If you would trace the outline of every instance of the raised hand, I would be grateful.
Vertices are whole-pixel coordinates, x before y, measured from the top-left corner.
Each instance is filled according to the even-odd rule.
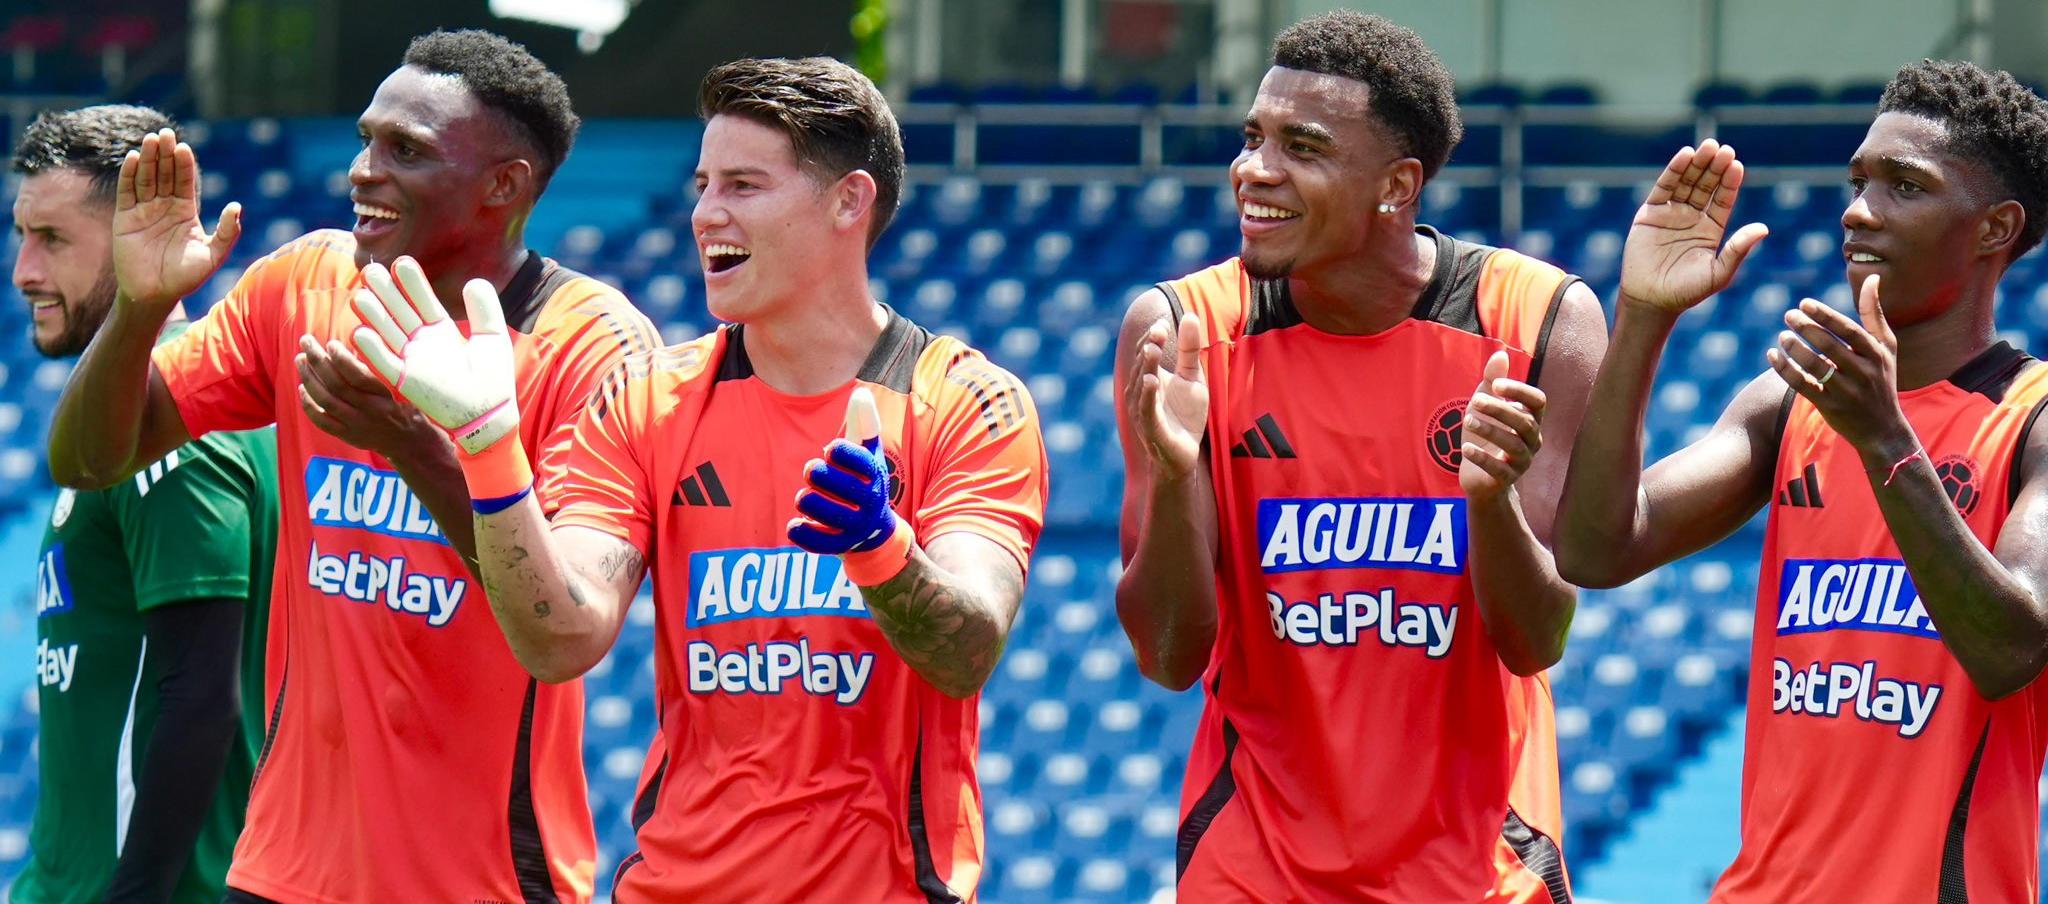
[[[1897,339],[1879,304],[1879,277],[1871,274],[1858,290],[1859,322],[1811,298],[1785,314],[1787,329],[1779,334],[1776,347],[1766,351],[1767,361],[1786,383],[1811,402],[1831,428],[1867,456],[1894,458],[1918,444],[1899,402],[1896,371]]]
[[[170,128],[143,137],[140,149],[128,153],[121,165],[116,188],[111,252],[121,295],[142,305],[166,307],[197,290],[225,260],[241,232],[241,207],[232,202],[222,210],[214,232],[207,234],[199,217],[198,168],[190,146],[178,141]]]
[[[1131,411],[1138,433],[1148,451],[1156,476],[1173,480],[1190,475],[1199,464],[1200,449],[1207,422],[1209,398],[1201,361],[1202,331],[1199,319],[1192,312],[1183,314],[1175,336],[1164,323],[1157,324],[1139,341],[1134,378],[1127,389],[1127,410]]]
[[[891,475],[882,448],[880,416],[872,394],[866,387],[856,387],[850,397],[843,436],[824,447],[825,459],[811,459],[804,467],[805,484],[795,503],[801,516],[789,521],[785,529],[790,539],[801,548],[814,553],[832,555],[867,552],[886,546],[903,524],[890,507]]]
[[[1732,148],[1709,138],[1696,149],[1688,147],[1674,155],[1634,218],[1624,247],[1620,289],[1623,303],[1633,302],[1677,314],[1727,287],[1745,258],[1769,231],[1757,222],[1742,227],[1722,245],[1745,171]]]
[[[1469,501],[1490,501],[1509,490],[1527,471],[1542,443],[1540,425],[1547,398],[1539,388],[1507,377],[1509,361],[1506,351],[1497,351],[1487,360],[1482,379],[1469,401],[1462,422],[1460,485]]]
[[[436,297],[424,273],[410,256],[396,259],[391,272],[375,262],[364,269],[366,289],[358,289],[351,302],[366,326],[357,328],[350,337],[357,351],[407,400],[450,435],[464,452],[474,457],[506,437],[515,436],[519,420],[512,347],[495,290],[488,281],[473,278],[462,289],[471,329],[466,339]]]

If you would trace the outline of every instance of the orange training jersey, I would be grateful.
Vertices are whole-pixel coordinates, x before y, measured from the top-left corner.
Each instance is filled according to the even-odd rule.
[[[1180,894],[1193,901],[1568,901],[1558,845],[1557,770],[1547,680],[1516,678],[1502,665],[1480,622],[1467,562],[1466,502],[1457,478],[1461,415],[1491,353],[1506,348],[1514,377],[1538,383],[1547,331],[1571,276],[1512,252],[1455,241],[1422,227],[1437,244],[1436,270],[1409,320],[1376,335],[1326,334],[1302,322],[1283,281],[1252,280],[1236,259],[1162,286],[1173,305],[1202,318],[1211,406],[1207,439],[1221,531],[1219,635],[1203,684],[1206,704],[1188,764],[1179,844]]]
[[[351,235],[321,230],[295,241],[252,265],[230,294],[178,339],[157,348],[154,359],[192,435],[277,423],[282,497],[275,599],[267,650],[267,730],[251,792],[249,815],[227,880],[232,887],[284,902],[399,901],[584,902],[594,892],[595,844],[581,763],[581,687],[538,684],[514,661],[477,582],[390,463],[320,431],[301,413],[295,359],[301,334],[344,340],[359,323],[348,298],[361,283]],[[515,347],[522,440],[537,463],[542,500],[551,500],[569,433],[593,390],[628,352],[652,347],[652,326],[616,292],[531,253],[502,295]]]
[[[1983,698],[1942,640],[1893,541],[1857,452],[1803,399],[1795,399],[1786,414],[1764,547],[1749,684],[1740,852],[1714,891],[1716,902],[1955,901],[2039,901],[2037,785],[2048,740],[2048,682],[2039,681],[1995,703]],[[1987,547],[1994,546],[2018,489],[2019,452],[2048,392],[2048,368],[2002,342],[1977,356],[1946,381],[1900,393],[1901,406],[1964,521]],[[1844,844],[1859,827],[1877,828],[1875,839]]]
[[[968,530],[1005,548],[1023,566],[1042,527],[1047,465],[1035,411],[1017,380],[952,338],[934,336],[894,313],[855,381],[816,396],[787,396],[755,377],[737,325],[628,364],[628,377],[579,423],[556,529],[576,524],[631,542],[653,565],[657,619],[657,700],[660,726],[635,805],[638,850],[617,867],[616,897],[622,902],[693,901],[949,902],[973,900],[983,861],[980,794],[976,779],[977,699],[953,700],[932,687],[899,658],[836,558],[794,548],[785,535],[806,464],[839,435],[853,386],[867,386],[877,395],[895,509],[926,546],[943,534]]]

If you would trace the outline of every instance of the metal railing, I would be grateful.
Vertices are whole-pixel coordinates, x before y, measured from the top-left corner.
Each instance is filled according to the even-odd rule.
[[[1241,109],[1216,106],[1066,105],[1016,104],[962,105],[909,104],[898,107],[898,119],[907,127],[950,127],[950,160],[913,163],[911,178],[928,181],[963,175],[998,183],[1037,178],[1059,183],[1101,180],[1129,184],[1168,174],[1196,183],[1221,182],[1228,160],[1200,161],[1169,158],[1167,135],[1174,129],[1216,129],[1214,135],[1235,134],[1244,114]],[[1518,237],[1523,223],[1525,189],[1585,183],[1607,186],[1646,184],[1653,179],[1664,159],[1593,165],[1550,165],[1530,162],[1527,130],[1533,126],[1673,130],[1688,127],[1694,142],[1717,134],[1723,126],[1846,127],[1868,124],[1875,112],[1866,105],[1738,105],[1699,109],[1638,109],[1602,106],[1469,107],[1462,111],[1468,134],[1490,130],[1498,135],[1498,163],[1448,165],[1437,179],[1464,186],[1501,188],[1499,222],[1504,238]],[[1130,130],[1119,138],[1122,145],[1136,144],[1136,159],[1128,163],[989,163],[984,152],[991,127],[1084,127],[1097,130]],[[1749,166],[1747,172],[1751,184],[1770,185],[1785,181],[1828,182],[1842,178],[1847,156],[1839,163]]]

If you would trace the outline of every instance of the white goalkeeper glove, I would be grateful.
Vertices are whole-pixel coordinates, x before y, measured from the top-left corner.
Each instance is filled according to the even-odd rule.
[[[404,398],[450,435],[462,453],[459,457],[474,500],[481,501],[525,494],[533,479],[519,441],[513,349],[495,289],[488,281],[473,278],[462,289],[471,329],[466,339],[438,300],[419,265],[409,257],[399,257],[390,271],[373,262],[364,269],[366,288],[356,291],[351,303],[365,324],[351,335],[356,349]]]

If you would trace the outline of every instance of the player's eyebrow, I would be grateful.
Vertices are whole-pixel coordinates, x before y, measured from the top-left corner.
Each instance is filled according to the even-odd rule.
[[[1939,175],[1930,163],[1914,158],[1891,154],[1879,154],[1872,158],[1867,158],[1861,155],[1853,156],[1850,163],[1852,167],[1874,167],[1897,173],[1913,175],[1930,180],[1938,179]]]
[[[1335,134],[1322,125],[1314,123],[1290,123],[1280,127],[1279,132],[1286,137],[1305,139],[1333,146],[1336,142]],[[1242,126],[1249,130],[1263,130],[1255,111],[1245,115]]]
[[[727,178],[742,176],[764,176],[769,173],[765,168],[754,166],[723,167],[716,171],[716,175]],[[700,168],[695,172],[696,179],[706,179],[710,174],[707,170]]]
[[[1314,123],[1289,123],[1281,128],[1281,133],[1288,137],[1305,139],[1328,145],[1333,145],[1337,142],[1334,133],[1322,125]]]

